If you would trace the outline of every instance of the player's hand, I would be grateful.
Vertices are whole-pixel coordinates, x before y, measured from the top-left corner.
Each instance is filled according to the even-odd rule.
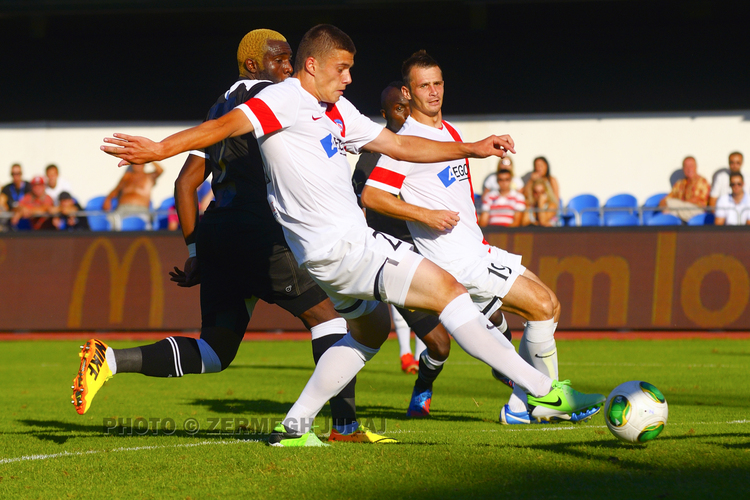
[[[191,287],[200,283],[201,279],[197,257],[189,257],[186,261],[184,266],[185,270],[184,271],[175,266],[174,271],[170,271],[170,280],[176,283],[181,287]]]
[[[456,212],[445,210],[427,210],[425,215],[421,221],[429,227],[436,230],[443,231],[449,231],[458,224],[460,218],[458,212]]]
[[[118,165],[120,167],[132,164],[143,164],[164,159],[160,152],[160,144],[144,137],[134,136],[119,133],[115,133],[112,138],[103,138],[104,142],[115,145],[113,146],[100,146],[100,149],[106,153],[121,159]]]
[[[516,153],[513,140],[508,134],[500,136],[491,136],[481,141],[473,143],[473,151],[474,157],[483,158],[494,156],[503,157],[509,153]]]

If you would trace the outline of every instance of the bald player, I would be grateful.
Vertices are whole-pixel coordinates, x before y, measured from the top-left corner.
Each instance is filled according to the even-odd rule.
[[[266,199],[266,182],[258,144],[252,134],[245,134],[197,151],[191,152],[175,183],[175,195],[178,213],[189,254],[183,270],[176,268],[171,277],[179,286],[188,287],[200,283],[202,324],[200,338],[170,337],[154,344],[128,349],[113,349],[93,338],[83,348],[81,368],[74,381],[73,401],[80,415],[86,411],[103,380],[111,373],[135,372],[158,377],[180,377],[189,373],[212,373],[226,369],[235,357],[256,303],[260,300],[278,305],[300,319],[312,335],[313,356],[316,362],[328,348],[347,334],[346,321],[337,314],[324,291],[296,264],[279,225],[274,219]],[[292,74],[290,45],[280,33],[265,29],[250,31],[239,44],[237,55],[240,77],[216,102],[207,115],[207,120],[219,118],[254,96],[269,85],[283,81]],[[373,443],[391,443],[395,440],[374,434],[356,421],[354,378],[330,402],[334,426],[328,440]],[[197,225],[197,189],[210,172],[215,198]],[[100,362],[98,377],[80,375],[87,367],[96,365],[97,355]]]

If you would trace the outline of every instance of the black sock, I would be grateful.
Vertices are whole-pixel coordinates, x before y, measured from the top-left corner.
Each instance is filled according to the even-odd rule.
[[[117,368],[117,373],[124,373],[128,372],[133,373],[140,373],[142,368],[142,352],[140,347],[134,347],[136,348],[118,349],[113,349]]]
[[[147,376],[162,377],[179,377],[189,373],[196,374],[201,373],[202,365],[199,348],[196,340],[188,337],[170,337],[153,344],[140,347],[142,359],[142,366],[139,372]],[[118,372],[120,371],[118,359]]]
[[[356,421],[356,414],[355,391],[356,377],[354,377],[342,390],[339,394],[329,400],[332,415],[333,425],[340,426],[351,424]],[[325,351],[345,336],[344,334],[331,334],[312,340],[313,356],[316,365]]]
[[[432,368],[427,365],[424,360],[424,356],[421,356],[419,362],[418,378],[415,382],[415,387],[421,391],[430,390],[432,389],[433,383],[443,369],[443,365],[441,365],[435,369]]]

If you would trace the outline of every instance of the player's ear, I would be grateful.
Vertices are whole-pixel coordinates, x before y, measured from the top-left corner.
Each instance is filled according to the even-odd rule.
[[[407,86],[402,86],[401,90],[403,95],[407,100],[411,100],[410,92]]]
[[[309,56],[305,61],[304,67],[313,77],[316,73],[316,71],[318,64],[315,58],[311,56]]]
[[[245,60],[245,67],[248,72],[253,75],[257,75],[259,71],[258,64],[253,59],[249,58]]]
[[[381,109],[380,111],[383,118],[386,119],[386,114],[384,109]]]

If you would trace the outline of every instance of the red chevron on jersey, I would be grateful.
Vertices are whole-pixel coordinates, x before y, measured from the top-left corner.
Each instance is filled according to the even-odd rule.
[[[346,134],[346,129],[343,118],[335,104],[328,104],[327,106],[326,115],[340,128],[342,139]]]
[[[269,134],[282,128],[280,122],[265,102],[257,98],[252,98],[246,103],[250,109],[260,122],[263,129],[263,135]]]

